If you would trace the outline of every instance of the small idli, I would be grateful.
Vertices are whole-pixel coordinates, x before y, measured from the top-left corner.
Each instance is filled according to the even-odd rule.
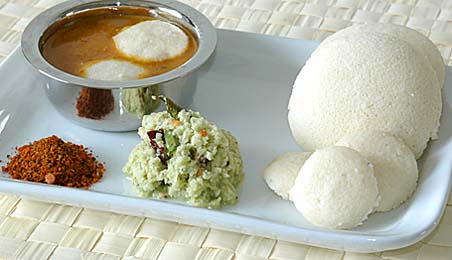
[[[286,200],[290,200],[290,191],[294,185],[297,176],[300,169],[311,154],[310,152],[289,152],[281,155],[276,158],[264,169],[263,173],[264,179],[268,187],[279,196]]]
[[[333,145],[345,135],[360,131],[373,130],[387,132],[402,139],[413,152],[417,159],[421,156],[429,140],[437,138],[442,107],[440,82],[430,62],[405,41],[393,35],[369,31],[360,27],[356,30],[354,26],[344,30],[352,30],[344,37],[333,38],[326,44],[322,44],[312,55],[300,72],[294,84],[288,107],[288,121],[295,140],[304,150],[315,150]]]
[[[378,187],[381,198],[380,204],[375,211],[382,212],[392,210],[408,199],[415,191],[418,177],[418,170],[416,161],[413,153],[401,140],[387,133],[375,131],[364,131],[351,134],[344,137],[337,143],[337,145],[351,148],[357,151],[367,159],[371,161],[374,166],[374,173],[378,183]]]
[[[87,78],[100,80],[117,81],[131,80],[139,78],[140,74],[145,73],[143,68],[126,61],[111,59],[101,61],[91,64],[84,68],[82,74]]]
[[[183,53],[188,46],[188,36],[178,27],[168,22],[157,20],[152,20],[150,21],[144,21],[129,27],[113,37],[113,39],[118,50],[128,56],[143,60],[152,60],[159,61],[175,57]]]
[[[377,181],[375,177],[372,164],[355,150],[346,147],[334,146],[318,150],[311,155],[299,172],[292,190],[292,198],[297,210],[301,212],[305,218],[313,224],[317,226],[333,229],[349,229],[357,226],[363,223],[371,212],[377,207],[380,199],[377,186]]]

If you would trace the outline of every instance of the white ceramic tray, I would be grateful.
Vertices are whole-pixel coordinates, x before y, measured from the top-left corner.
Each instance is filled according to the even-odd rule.
[[[102,180],[88,191],[69,188],[10,180],[4,174],[0,181],[0,191],[17,194],[23,197],[142,216],[147,216],[189,224],[211,227],[349,251],[372,252],[402,247],[417,242],[431,232],[439,220],[446,203],[451,181],[452,141],[450,136],[452,132],[452,71],[448,67],[446,84],[444,88],[444,106],[439,140],[432,143],[420,162],[421,171],[418,189],[412,198],[399,208],[388,213],[372,215],[361,227],[348,231],[334,231],[317,228],[308,223],[296,210],[292,204],[277,197],[267,188],[261,176],[262,169],[276,156],[284,152],[298,150],[291,136],[286,119],[288,100],[294,78],[318,43],[313,42],[220,30],[218,48],[213,59],[201,69],[199,83],[192,108],[201,112],[208,119],[223,128],[230,130],[238,139],[245,164],[245,180],[240,192],[239,204],[219,211],[190,207],[179,203],[139,198],[134,192],[132,186],[123,176],[121,170],[132,147],[140,141],[136,133],[109,133],[84,129],[68,121],[57,113],[45,97],[44,86],[27,63],[18,48],[0,67],[0,159],[6,162],[6,155],[11,153],[13,147],[44,137],[55,134],[66,140],[82,144],[93,149],[100,160],[106,162],[107,171]]]

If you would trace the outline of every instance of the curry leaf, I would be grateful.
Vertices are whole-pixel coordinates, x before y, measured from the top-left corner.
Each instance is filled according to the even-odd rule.
[[[169,158],[172,158],[176,151],[179,144],[178,139],[173,135],[167,132],[164,133],[165,142],[165,146],[167,154]]]
[[[156,100],[159,99],[163,101],[166,105],[168,113],[175,119],[178,119],[178,114],[183,108],[178,105],[175,103],[170,99],[162,95],[158,95],[160,96],[152,96],[152,99]]]

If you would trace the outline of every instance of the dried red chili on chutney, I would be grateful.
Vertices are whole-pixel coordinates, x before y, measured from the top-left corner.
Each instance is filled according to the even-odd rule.
[[[14,179],[52,184],[64,186],[88,189],[90,185],[99,181],[103,176],[105,169],[104,165],[98,162],[94,156],[82,145],[78,145],[70,142],[66,142],[54,135],[49,137],[41,139],[20,147],[16,147],[17,154],[13,156],[8,156],[9,161],[6,166],[2,166],[2,171],[7,173]]]
[[[111,90],[105,89],[86,88],[82,88],[82,89],[77,100],[76,109],[77,107],[77,113],[79,117],[83,117],[91,119],[99,120],[114,110],[114,98]]]

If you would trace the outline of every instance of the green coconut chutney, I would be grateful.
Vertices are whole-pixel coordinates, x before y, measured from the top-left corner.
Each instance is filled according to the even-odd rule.
[[[130,177],[138,193],[142,196],[147,196],[157,198],[173,198],[186,201],[189,205],[211,208],[220,208],[225,205],[231,205],[237,203],[238,199],[237,189],[243,179],[243,164],[237,141],[228,131],[221,129],[204,119],[199,113],[188,110],[175,111],[154,113],[143,117],[142,124],[138,131],[142,141],[133,149],[123,170],[126,176]]]

